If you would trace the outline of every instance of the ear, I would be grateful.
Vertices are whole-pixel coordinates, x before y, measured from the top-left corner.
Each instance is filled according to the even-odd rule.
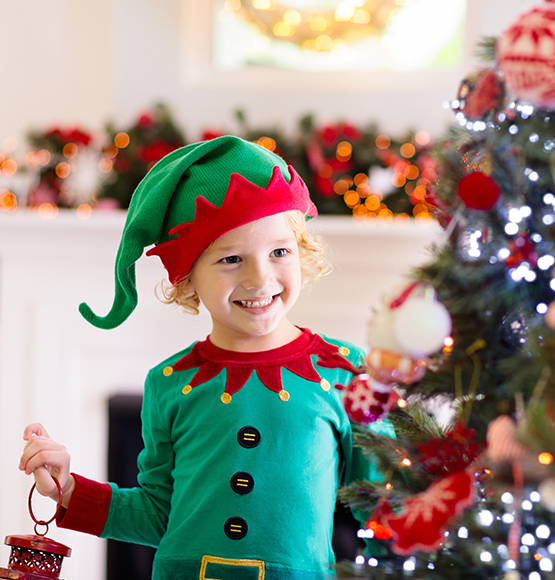
[[[185,278],[184,278],[180,284],[181,284],[183,292],[187,294],[192,294],[196,292],[196,291],[195,287],[193,283],[191,274],[190,274]]]

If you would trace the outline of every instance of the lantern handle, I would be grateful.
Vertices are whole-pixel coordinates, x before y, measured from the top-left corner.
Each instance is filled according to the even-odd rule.
[[[49,524],[53,522],[58,516],[62,505],[62,497],[63,499],[62,489],[57,479],[53,477],[53,479],[57,487],[58,491],[58,499],[57,508],[55,513],[53,517],[47,521],[43,520],[37,520],[34,514],[32,507],[32,496],[34,491],[36,487],[36,483],[34,483],[30,491],[28,501],[28,506],[30,515],[35,524],[34,530],[36,535],[45,536],[48,532]],[[37,530],[38,526],[45,526],[46,529],[42,535]]]

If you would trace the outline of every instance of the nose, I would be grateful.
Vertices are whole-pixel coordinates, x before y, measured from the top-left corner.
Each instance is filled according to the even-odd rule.
[[[274,278],[270,264],[267,263],[260,260],[254,260],[248,263],[244,271],[244,277],[242,283],[243,288],[247,290],[260,290],[266,288],[273,283]]]

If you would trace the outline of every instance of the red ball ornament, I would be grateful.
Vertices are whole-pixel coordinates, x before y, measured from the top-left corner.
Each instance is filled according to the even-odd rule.
[[[457,193],[467,208],[480,211],[487,211],[493,208],[497,202],[501,194],[501,190],[495,181],[489,176],[481,172],[474,172],[464,176],[458,183]]]
[[[504,99],[504,86],[497,71],[491,68],[476,71],[463,81],[460,87],[458,97],[460,108],[464,113],[467,118],[475,120],[480,119],[490,112],[498,109],[502,106]]]
[[[555,61],[553,57],[555,50],[555,8],[552,4],[540,8],[536,8],[524,14],[511,26],[504,32],[497,44],[497,59],[504,76],[505,82],[517,98],[528,101],[544,108],[555,108]]]
[[[349,384],[344,391],[343,403],[348,417],[354,422],[362,424],[369,424],[383,417],[389,411],[389,402],[392,386],[382,384],[374,380],[367,374],[359,374],[354,376]]]

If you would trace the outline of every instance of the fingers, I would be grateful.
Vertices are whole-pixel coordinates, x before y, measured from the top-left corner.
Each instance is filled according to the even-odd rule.
[[[38,422],[27,427],[24,432],[24,438],[26,442],[18,467],[28,475],[33,474],[37,490],[41,495],[45,495],[58,500],[58,489],[53,478],[57,479],[64,493],[72,486],[72,478],[70,474],[70,456],[66,448],[49,437],[45,428]]]
[[[33,473],[37,491],[42,495],[50,497],[53,499],[58,499],[59,495],[58,489],[48,469],[44,466],[39,466],[41,467],[36,468]]]
[[[69,456],[66,449],[62,446],[50,440],[36,440],[26,447],[20,460],[19,469],[23,471],[28,475],[32,474],[37,468],[44,466],[48,466],[50,472],[54,474],[63,471],[69,464]]]
[[[23,439],[27,441],[31,438],[32,435],[36,435],[40,436],[49,437],[48,433],[44,426],[40,423],[34,423],[27,426],[24,431]]]

